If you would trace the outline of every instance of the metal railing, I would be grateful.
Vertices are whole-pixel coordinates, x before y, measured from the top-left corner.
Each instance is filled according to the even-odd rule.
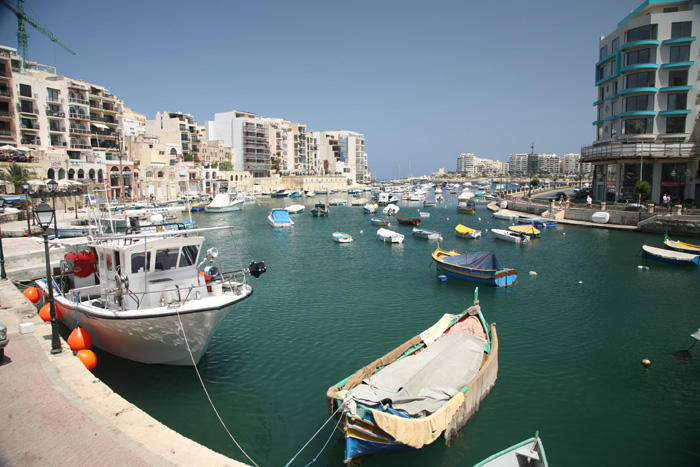
[[[581,148],[581,161],[585,162],[589,160],[614,159],[637,158],[643,157],[664,158],[691,158],[697,155],[697,143],[646,143],[642,142],[628,143],[617,142],[600,145],[585,146]]]

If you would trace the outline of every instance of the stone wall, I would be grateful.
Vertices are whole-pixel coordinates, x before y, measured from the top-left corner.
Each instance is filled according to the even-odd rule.
[[[668,233],[674,235],[685,235],[689,236],[700,237],[700,216],[658,215],[650,218],[639,223],[638,228],[642,232],[659,234]]]

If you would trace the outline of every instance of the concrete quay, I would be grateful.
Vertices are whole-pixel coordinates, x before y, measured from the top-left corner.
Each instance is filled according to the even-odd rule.
[[[5,358],[0,364],[0,466],[35,467],[47,465],[73,467],[77,465],[112,466],[241,466],[245,465],[215,452],[173,431],[122,398],[99,380],[72,353],[68,345],[62,340],[63,353],[51,354],[51,326],[40,319],[33,304],[8,280],[0,280],[0,320],[8,329],[9,342],[5,350]],[[34,327],[34,331],[20,334],[19,323]]]

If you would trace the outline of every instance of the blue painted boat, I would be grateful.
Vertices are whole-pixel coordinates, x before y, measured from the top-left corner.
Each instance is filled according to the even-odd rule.
[[[498,367],[498,339],[495,324],[487,325],[477,300],[478,288],[473,305],[458,315],[447,314],[431,327],[327,390],[326,397],[329,413],[338,420],[338,425],[345,437],[345,464],[363,455],[420,449],[443,436],[447,444],[478,410],[480,404],[496,382]]]
[[[516,282],[518,271],[515,269],[503,268],[495,256],[493,251],[469,253],[462,254],[454,250],[448,251],[442,249],[438,246],[431,256],[436,263],[437,269],[449,276],[477,283],[495,287],[501,287],[511,285]]]
[[[328,215],[330,210],[329,206],[328,208],[324,203],[316,203],[314,208],[311,210],[312,216],[317,217],[324,217]]]
[[[646,245],[642,245],[642,257],[669,264],[678,265],[683,265],[696,267],[700,267],[700,255],[653,247]]]

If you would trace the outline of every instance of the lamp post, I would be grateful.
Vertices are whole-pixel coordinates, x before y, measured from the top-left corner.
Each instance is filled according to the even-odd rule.
[[[44,229],[43,234],[45,254],[46,273],[46,277],[49,300],[50,319],[52,331],[52,354],[57,354],[62,352],[61,344],[58,333],[58,325],[56,317],[56,313],[53,292],[53,281],[50,260],[48,234],[47,229],[55,219],[55,212],[47,203],[41,202],[34,211],[38,224]]]
[[[77,188],[73,188],[71,191],[74,199],[74,205],[75,219],[78,219],[77,200],[77,196],[78,190]]]
[[[26,180],[21,183],[21,187],[23,192],[26,196],[26,216],[28,228],[27,231],[27,235],[31,237],[30,213],[29,209],[30,207],[29,186],[30,187],[29,183]]]
[[[58,238],[57,221],[55,213],[56,213],[55,204],[56,190],[59,184],[52,178],[47,184],[47,186],[51,192],[52,198],[52,204],[54,215],[54,234],[55,238]]]

